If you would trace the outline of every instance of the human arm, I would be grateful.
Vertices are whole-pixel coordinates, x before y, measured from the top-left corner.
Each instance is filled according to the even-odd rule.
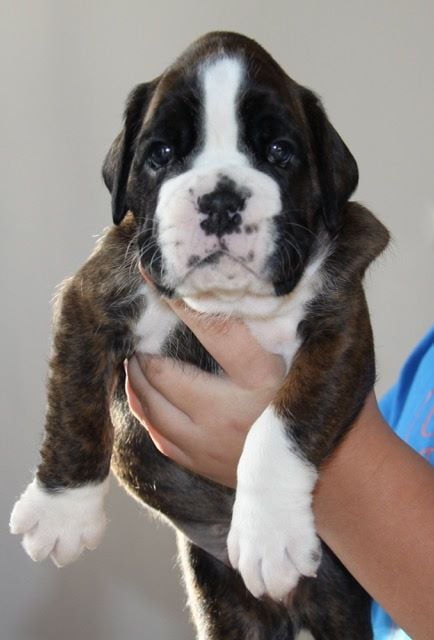
[[[396,435],[381,416],[374,395],[370,395],[364,408],[347,436],[321,470],[313,505],[318,533],[367,591],[414,640],[428,640],[433,637],[434,621],[434,604],[432,591],[434,583],[434,469]]]

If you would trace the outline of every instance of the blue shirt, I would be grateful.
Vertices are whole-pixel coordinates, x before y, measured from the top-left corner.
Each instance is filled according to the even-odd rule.
[[[398,435],[414,449],[434,465],[434,325],[411,354],[402,369],[396,384],[380,401],[380,407],[382,414]],[[408,635],[398,628],[384,610],[374,603],[372,609],[372,618],[375,640],[410,640]]]

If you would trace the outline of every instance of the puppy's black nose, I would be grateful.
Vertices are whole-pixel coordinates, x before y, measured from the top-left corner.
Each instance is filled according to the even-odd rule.
[[[200,225],[207,235],[214,234],[219,237],[235,232],[240,232],[241,218],[240,212],[245,208],[245,198],[230,187],[220,186],[213,191],[200,197],[198,201],[199,212],[207,215],[207,218],[200,223]]]

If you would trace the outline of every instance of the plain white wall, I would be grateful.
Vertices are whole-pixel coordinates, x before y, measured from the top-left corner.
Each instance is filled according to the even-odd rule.
[[[136,83],[155,77],[190,41],[208,30],[224,28],[241,31],[263,43],[294,78],[316,90],[323,97],[330,117],[358,160],[361,176],[357,197],[378,214],[394,235],[394,245],[370,272],[367,280],[378,355],[381,390],[390,385],[407,351],[432,323],[434,308],[434,197],[432,156],[434,96],[432,78],[434,6],[431,0],[299,1],[230,1],[62,0],[0,0],[1,93],[0,110],[1,180],[1,274],[2,406],[0,462],[1,512],[0,635],[3,640],[75,640],[79,638],[98,640],[188,639],[193,637],[178,576],[172,533],[145,517],[135,503],[111,484],[108,533],[99,549],[82,557],[75,565],[60,571],[51,564],[33,565],[7,530],[10,507],[31,476],[42,434],[47,353],[49,348],[50,302],[57,282],[75,271],[91,250],[95,235],[110,222],[109,198],[100,176],[100,167],[107,148],[119,129],[125,96]]]

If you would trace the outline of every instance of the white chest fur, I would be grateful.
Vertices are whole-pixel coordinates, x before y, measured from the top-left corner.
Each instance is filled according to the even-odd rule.
[[[294,291],[283,298],[280,308],[269,318],[249,318],[245,321],[252,333],[265,350],[283,356],[288,371],[295,355],[300,345],[300,340],[297,334],[298,327],[305,315],[308,303],[314,298],[321,288],[323,279],[321,273],[321,267],[325,258],[325,254],[321,254],[308,265],[302,278]]]
[[[146,306],[135,326],[134,332],[139,341],[137,345],[136,350],[143,353],[154,354],[159,354],[168,336],[179,320],[167,304],[159,298],[153,290],[144,285],[138,294],[146,296]]]

